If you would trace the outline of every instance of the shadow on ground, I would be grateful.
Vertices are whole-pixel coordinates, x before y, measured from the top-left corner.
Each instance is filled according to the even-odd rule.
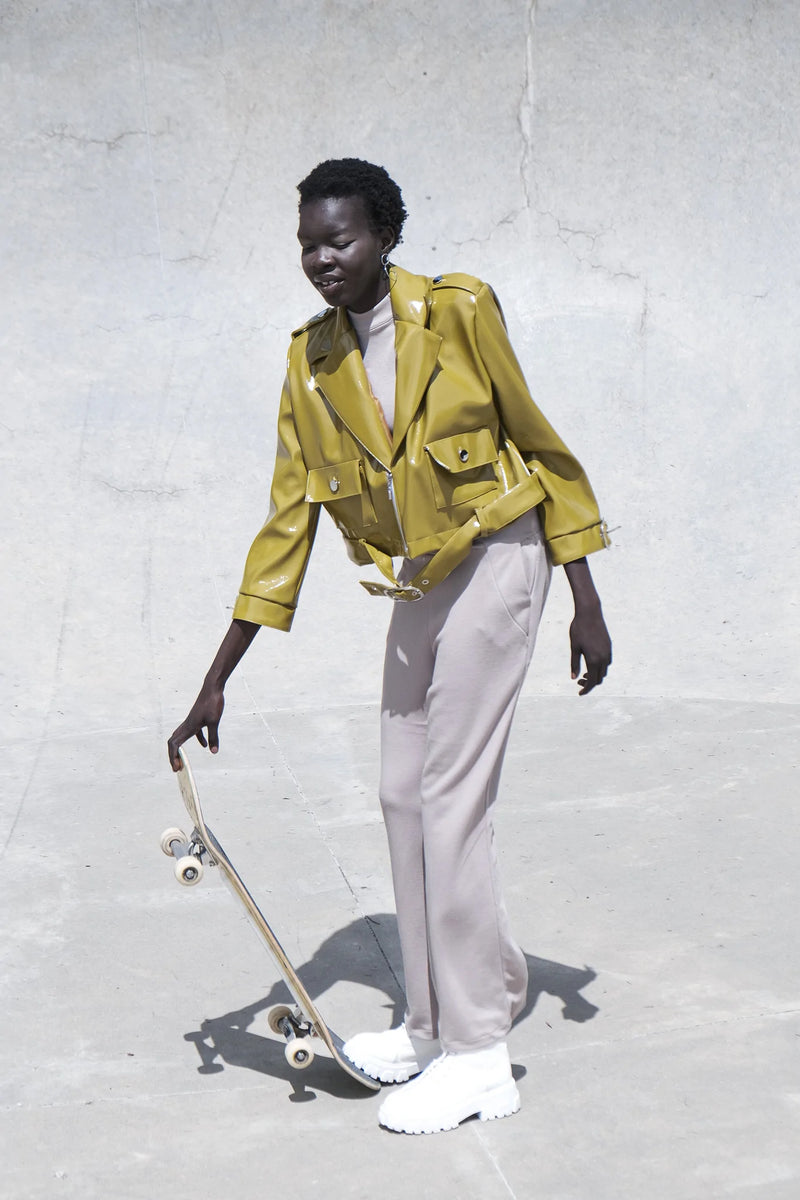
[[[200,1074],[221,1072],[225,1065],[247,1069],[287,1081],[293,1088],[292,1102],[314,1100],[317,1089],[339,1097],[365,1096],[369,1094],[327,1058],[319,1055],[304,1073],[289,1066],[284,1056],[284,1043],[268,1033],[255,1033],[251,1028],[259,1015],[278,1004],[293,1003],[285,985],[279,981],[261,998],[237,1010],[203,1021],[200,1029],[186,1034],[185,1039],[194,1043],[201,1059]],[[312,957],[298,968],[298,976],[315,1001],[337,982],[350,982],[375,988],[387,997],[391,1016],[386,1026],[399,1024],[403,1017],[404,1001],[401,982],[391,964],[400,960],[395,915],[382,913],[358,919],[326,939]],[[580,993],[597,977],[592,967],[576,968],[528,954],[529,982],[527,1002],[517,1021],[528,1018],[543,993],[558,998],[562,1004],[562,1018],[582,1023],[593,1018],[599,1010]]]

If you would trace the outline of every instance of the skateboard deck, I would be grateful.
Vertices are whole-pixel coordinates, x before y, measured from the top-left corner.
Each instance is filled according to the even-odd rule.
[[[271,1009],[268,1018],[270,1029],[286,1039],[285,1055],[290,1065],[298,1069],[308,1068],[315,1056],[314,1040],[321,1040],[340,1069],[371,1090],[379,1091],[380,1085],[343,1055],[343,1040],[328,1027],[296,972],[278,939],[219,842],[204,819],[190,765],[183,750],[178,750],[183,768],[177,773],[182,799],[194,828],[188,838],[180,829],[167,829],[161,837],[161,846],[164,853],[175,858],[175,873],[181,883],[188,886],[198,883],[202,877],[204,862],[219,869],[221,876],[242,905],[292,996],[294,1007],[281,1006]]]

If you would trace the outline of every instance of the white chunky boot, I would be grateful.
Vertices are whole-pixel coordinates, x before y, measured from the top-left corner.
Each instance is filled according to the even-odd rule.
[[[385,1083],[402,1083],[423,1070],[441,1053],[438,1039],[421,1039],[408,1034],[404,1024],[381,1033],[363,1033],[355,1035],[344,1044],[343,1052],[349,1060],[373,1078]]]
[[[391,1130],[406,1133],[434,1133],[454,1128],[462,1121],[476,1113],[482,1121],[508,1116],[519,1110],[520,1102],[505,1042],[475,1051],[442,1054],[415,1080],[387,1097],[379,1109],[378,1117],[380,1124]]]

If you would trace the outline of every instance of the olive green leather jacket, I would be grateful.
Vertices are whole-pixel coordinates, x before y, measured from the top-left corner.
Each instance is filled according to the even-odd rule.
[[[391,267],[397,363],[394,433],[390,441],[369,386],[356,337],[345,309],[327,309],[293,334],[278,421],[278,441],[269,517],[250,548],[233,617],[286,630],[291,626],[322,506],[327,510],[345,538],[351,557],[361,565],[374,561],[391,580],[391,556],[413,557],[441,550],[460,530],[464,553],[474,537],[493,532],[537,505],[553,563],[569,562],[608,544],[606,529],[582,468],[534,404],[507,336],[501,310],[489,286],[470,276],[457,274],[430,279]]]

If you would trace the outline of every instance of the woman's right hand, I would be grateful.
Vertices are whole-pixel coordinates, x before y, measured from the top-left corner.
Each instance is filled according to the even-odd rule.
[[[168,740],[168,754],[171,767],[176,772],[182,768],[178,750],[183,743],[195,736],[203,747],[208,746],[212,753],[217,753],[219,748],[218,727],[224,707],[224,687],[232,672],[252,642],[260,627],[258,624],[234,618],[210,667],[196,701],[186,718]],[[204,727],[208,733],[207,741],[203,733]]]
[[[203,747],[208,747],[213,754],[217,753],[219,748],[218,726],[224,709],[224,693],[222,687],[205,682],[195,702],[186,718],[175,730],[168,740],[168,756],[173,771],[181,771],[181,762],[178,752],[180,746],[194,735]],[[202,731],[207,730],[207,740]]]

